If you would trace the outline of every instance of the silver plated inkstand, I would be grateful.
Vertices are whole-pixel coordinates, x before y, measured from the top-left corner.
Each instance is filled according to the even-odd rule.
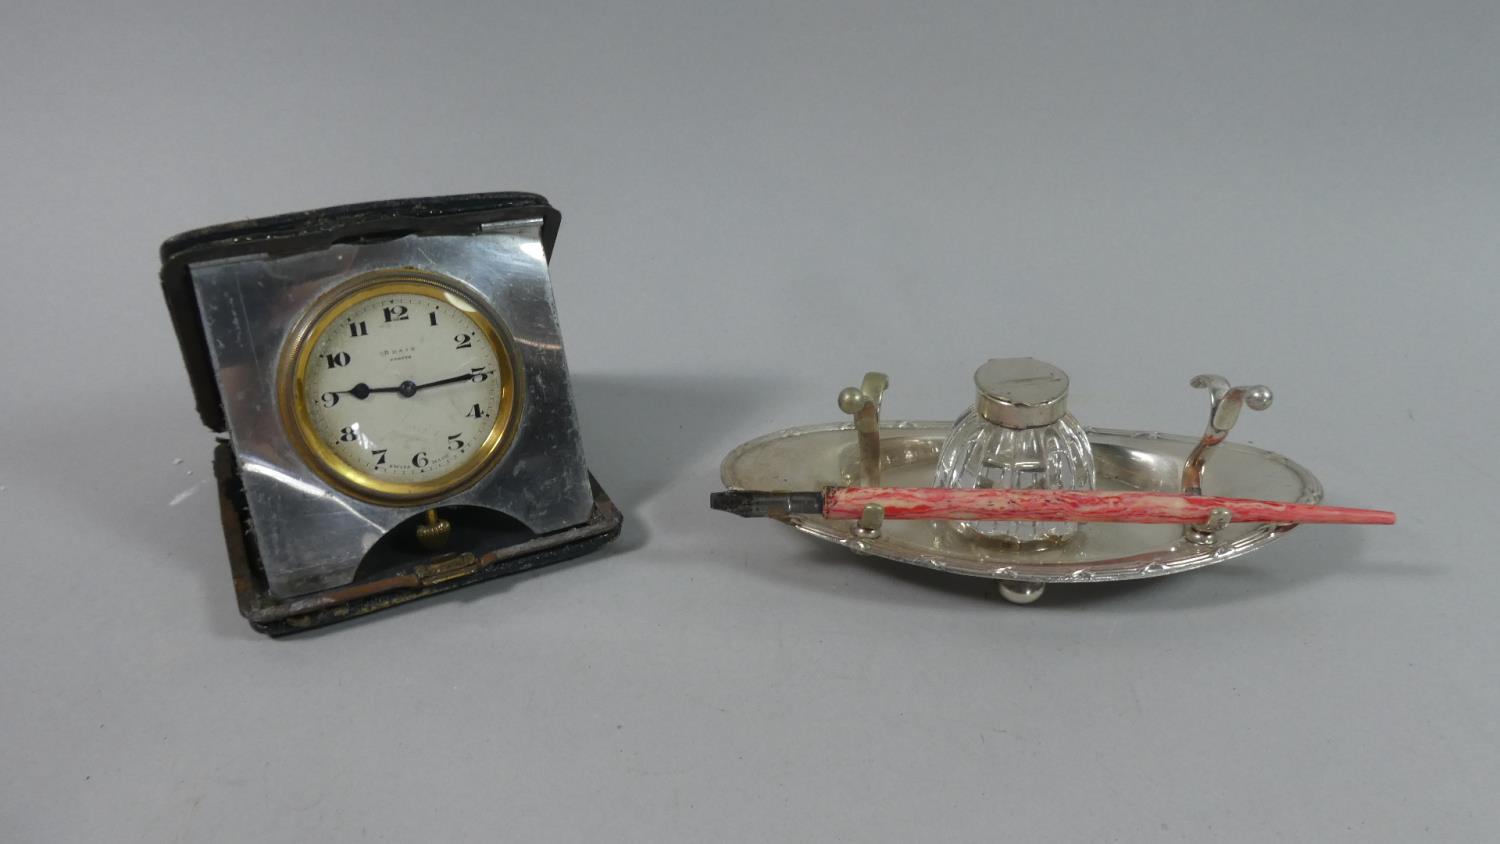
[[[1324,490],[1311,472],[1284,456],[1252,446],[1225,441],[1244,407],[1262,411],[1271,405],[1271,391],[1263,386],[1234,386],[1218,375],[1199,375],[1190,385],[1209,391],[1209,424],[1201,437],[1082,426],[1067,413],[1068,377],[1057,367],[1029,358],[990,360],[976,372],[976,402],[957,422],[883,420],[880,415],[889,378],[875,371],[839,393],[838,405],[852,420],[783,430],[754,439],[732,450],[721,464],[721,479],[730,496],[757,490],[836,490],[841,488],[968,489],[1087,490],[1205,495],[1296,504],[1319,504]],[[1047,585],[1132,580],[1186,572],[1239,557],[1266,546],[1297,526],[1293,523],[1231,521],[1229,511],[1215,508],[1200,522],[1189,524],[1089,522],[959,521],[915,518],[887,519],[880,504],[866,505],[858,518],[834,518],[796,507],[800,493],[786,496],[786,504],[755,513],[780,520],[805,533],[865,554],[951,573],[995,580],[1000,594],[1014,604],[1037,601]]]

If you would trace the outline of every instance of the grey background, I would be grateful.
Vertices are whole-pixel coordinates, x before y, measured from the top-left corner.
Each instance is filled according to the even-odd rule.
[[[1497,772],[1493,333],[1500,254],[1500,17],[1493,3],[779,4],[7,4],[0,8],[0,240],[5,258],[0,415],[0,838],[6,841],[577,840],[1492,840]],[[265,641],[236,615],[209,476],[210,434],[198,424],[155,280],[159,240],[195,225],[350,201],[486,189],[537,189],[565,212],[553,272],[592,467],[628,513],[626,534],[606,555],[296,639]],[[1234,564],[1144,584],[1058,590],[1030,609],[986,599],[984,585],[847,555],[779,527],[706,512],[723,452],[764,430],[838,418],[833,395],[870,367],[890,373],[889,417],[956,416],[977,362],[1012,353],[1050,358],[1073,375],[1073,410],[1088,424],[1195,433],[1205,402],[1185,381],[1200,370],[1273,385],[1278,406],[1243,419],[1235,437],[1286,452],[1319,474],[1333,502],[1399,510],[1394,529],[1309,528]]]

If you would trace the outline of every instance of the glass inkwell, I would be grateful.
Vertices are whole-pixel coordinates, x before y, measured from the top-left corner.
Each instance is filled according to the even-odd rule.
[[[1067,411],[1068,375],[1057,367],[1034,358],[1007,358],[987,360],[975,373],[976,398],[973,406],[958,419],[939,452],[934,486],[955,489],[1088,490],[1095,488],[1095,467],[1089,439],[1080,423]],[[1064,543],[1078,532],[1077,522],[1005,521],[956,521],[951,524],[958,532],[978,538],[1025,547]]]

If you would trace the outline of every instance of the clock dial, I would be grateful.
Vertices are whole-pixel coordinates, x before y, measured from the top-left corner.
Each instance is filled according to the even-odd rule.
[[[496,323],[448,280],[408,270],[359,278],[321,311],[299,338],[292,356],[291,428],[313,465],[333,482],[362,497],[411,501],[449,494],[472,480],[501,452],[516,402],[514,365]]]

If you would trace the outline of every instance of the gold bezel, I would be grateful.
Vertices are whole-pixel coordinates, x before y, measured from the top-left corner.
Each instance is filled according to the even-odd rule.
[[[278,393],[282,423],[296,451],[319,476],[344,493],[373,503],[414,505],[433,502],[468,488],[481,477],[509,450],[521,412],[523,372],[508,331],[499,317],[458,280],[432,271],[406,267],[376,270],[356,276],[319,297],[294,328],[284,346],[278,367]],[[307,409],[305,390],[306,371],[313,349],[325,331],[350,307],[389,294],[416,295],[442,301],[465,312],[495,349],[501,394],[494,421],[483,442],[465,462],[439,477],[420,481],[390,481],[353,467],[317,436]]]

